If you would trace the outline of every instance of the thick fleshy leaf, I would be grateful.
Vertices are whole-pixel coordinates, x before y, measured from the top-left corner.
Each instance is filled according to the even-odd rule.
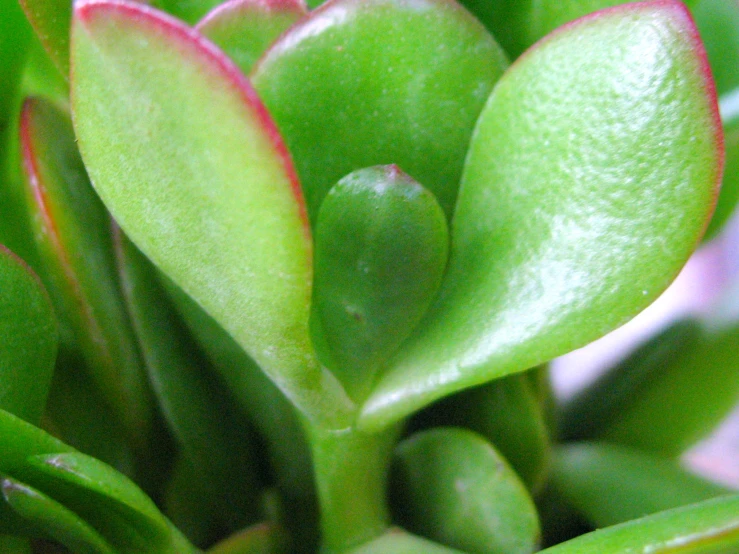
[[[676,456],[707,435],[730,413],[739,400],[739,359],[737,355],[737,346],[739,339],[739,322],[729,326],[715,329],[704,329],[700,337],[691,345],[678,351],[673,359],[645,382],[638,390],[633,392],[627,402],[619,411],[618,416],[602,429],[600,436],[606,440],[635,447],[668,456]]]
[[[43,412],[53,373],[57,350],[58,330],[56,319],[50,300],[39,279],[23,262],[4,247],[0,246],[0,408],[32,423],[37,423]]]
[[[540,532],[536,509],[522,482],[501,455],[479,435],[463,429],[440,428],[419,433],[403,441],[397,448],[393,484],[393,489],[398,515],[410,530],[452,547],[471,553],[527,554],[536,551]]]
[[[228,392],[216,378],[208,373],[209,365],[193,347],[190,338],[181,325],[159,282],[156,270],[125,236],[118,232],[116,246],[124,294],[135,330],[148,368],[149,378],[160,408],[185,454],[189,457],[199,473],[199,479],[207,481],[211,494],[220,496],[223,518],[234,531],[253,521],[256,504],[256,464],[252,434],[247,420],[234,404]]]
[[[315,233],[315,263],[314,306],[335,364],[332,368],[356,399],[365,396],[379,367],[409,335],[431,304],[440,285],[447,261],[448,233],[444,214],[434,195],[395,166],[377,166],[356,171],[340,180],[331,190],[322,204]]]
[[[36,239],[42,262],[42,277],[52,297],[62,325],[62,341],[71,348],[80,350],[90,375],[124,426],[134,444],[140,448],[146,443],[153,415],[153,404],[135,337],[127,315],[118,282],[112,244],[110,217],[89,183],[76,144],[69,116],[50,102],[30,97],[25,101],[21,115],[20,133],[28,200]]]
[[[417,536],[409,533],[399,528],[393,528],[380,537],[357,548],[350,550],[345,554],[464,554],[459,550],[453,549]]]
[[[250,85],[233,64],[198,33],[156,10],[124,2],[104,0],[77,3],[73,25],[72,103],[80,149],[96,189],[127,235],[174,281],[220,323],[307,416],[332,427],[345,424],[353,406],[335,378],[318,364],[313,352],[308,329],[312,269],[310,233],[299,187],[283,142]]]
[[[484,437],[505,457],[530,490],[535,492],[539,490],[548,474],[551,456],[551,443],[543,406],[535,395],[528,374],[519,374],[502,378],[485,385],[460,392],[433,405],[419,415],[416,421],[424,427],[453,426],[471,429]]]
[[[596,531],[542,551],[541,554],[625,554],[635,552],[648,552],[652,554],[731,554],[739,549],[739,494],[728,497],[711,500],[686,507],[670,510],[615,526]]]
[[[224,540],[207,550],[207,554],[289,554],[287,538],[283,529],[276,525],[267,523],[263,523],[248,528]]]
[[[57,541],[65,546],[72,552],[83,554],[115,554],[115,551],[98,532],[76,514],[53,499],[27,485],[10,478],[4,478],[2,484],[2,491],[6,502],[21,516],[31,521]]]
[[[184,554],[197,551],[161,514],[154,503],[131,481],[105,464],[85,454],[74,452],[57,454],[42,454],[29,457],[27,462],[31,470],[32,484],[79,515],[96,529],[118,552],[129,553],[142,552]]]
[[[501,49],[479,23],[457,4],[440,0],[331,0],[289,29],[267,52],[254,69],[251,80],[272,114],[293,156],[305,192],[311,219],[314,223],[321,203],[331,186],[353,171],[376,165],[396,164],[433,193],[447,214],[451,216],[472,128],[490,91],[507,64]]]
[[[69,75],[69,40],[72,11],[72,2],[65,0],[20,0],[21,5],[40,40],[63,76]]]
[[[685,7],[678,1],[656,1],[615,8],[584,19],[551,35],[517,62],[497,85],[481,116],[470,146],[452,231],[451,257],[439,300],[383,376],[364,407],[360,426],[381,426],[451,392],[539,364],[586,344],[625,322],[653,301],[671,282],[698,242],[714,207],[722,166],[723,150],[713,87],[700,43]]]
[[[552,481],[559,493],[597,528],[613,525],[665,510],[706,500],[731,493],[729,489],[707,481],[681,468],[677,461],[656,456],[626,447],[602,443],[581,443],[560,447],[556,452]]]
[[[231,0],[220,5],[208,14],[196,27],[201,33],[221,48],[239,67],[244,74],[248,74],[261,55],[279,35],[299,19],[307,14],[307,10],[302,0]]]
[[[558,409],[559,437],[565,441],[579,441],[597,438],[610,426],[617,422],[633,400],[641,395],[643,390],[652,386],[660,387],[665,385],[664,378],[659,377],[674,364],[679,363],[682,350],[689,351],[699,344],[702,332],[699,324],[693,320],[682,320],[671,325],[635,350],[622,362],[604,372],[594,381],[578,392]],[[702,370],[699,378],[703,379]]]

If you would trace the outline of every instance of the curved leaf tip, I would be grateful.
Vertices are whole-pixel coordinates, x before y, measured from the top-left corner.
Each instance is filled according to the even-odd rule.
[[[300,216],[304,223],[306,235],[310,237],[310,227],[303,192],[289,152],[281,136],[268,111],[250,83],[235,64],[216,46],[206,38],[195,28],[189,27],[174,17],[146,5],[124,0],[81,0],[74,5],[74,20],[79,22],[83,27],[91,27],[101,20],[117,21],[123,29],[128,22],[135,22],[148,27],[153,31],[170,36],[179,42],[190,45],[188,54],[200,57],[197,61],[204,71],[217,73],[222,80],[230,84],[263,128],[283,166],[285,173],[290,179],[292,190],[300,210]],[[70,71],[70,80],[74,80],[74,59]],[[74,86],[70,93],[74,96]]]

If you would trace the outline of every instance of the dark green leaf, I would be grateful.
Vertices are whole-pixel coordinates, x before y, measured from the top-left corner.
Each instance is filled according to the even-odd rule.
[[[339,181],[328,194],[321,207],[315,234],[315,267],[314,306],[335,364],[332,368],[355,398],[363,398],[372,384],[376,371],[407,337],[423,316],[438,291],[446,265],[448,248],[448,233],[444,214],[433,195],[395,166],[379,166],[356,171]]]
[[[65,546],[72,552],[82,554],[115,554],[115,549],[105,541],[98,532],[73,512],[46,495],[20,482],[10,478],[4,478],[2,484],[2,490],[5,500],[19,515],[32,522],[49,534],[54,539]]]
[[[264,523],[253,526],[222,541],[208,550],[206,554],[288,554],[287,541],[284,530],[274,524]]]
[[[522,482],[501,455],[479,435],[463,429],[439,428],[414,435],[400,443],[397,449],[392,493],[396,497],[398,513],[410,530],[452,547],[473,553],[488,554],[528,554],[536,551],[539,539],[539,525],[536,509]]]
[[[40,281],[21,260],[0,245],[0,408],[32,423],[38,423],[44,408],[52,377],[57,350],[58,334],[57,322],[49,299]]]
[[[20,0],[21,5],[42,43],[63,76],[69,75],[69,39],[72,10],[72,3],[68,0]]]

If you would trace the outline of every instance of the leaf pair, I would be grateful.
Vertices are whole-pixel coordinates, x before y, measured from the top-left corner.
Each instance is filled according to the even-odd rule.
[[[279,130],[293,156],[312,218],[330,185],[352,169],[394,162],[433,191],[450,214],[463,161],[467,157],[452,228],[451,259],[438,300],[418,329],[385,368],[359,415],[360,426],[376,430],[453,391],[527,368],[589,342],[633,316],[664,289],[695,246],[711,212],[721,168],[720,130],[703,52],[685,9],[677,2],[645,3],[608,11],[553,34],[515,64],[497,84],[482,113],[466,153],[472,127],[504,62],[498,48],[473,20],[448,4],[335,0],[324,6],[285,33],[254,69],[253,80],[276,125],[234,65],[197,33],[145,7],[101,1],[79,3],[75,15],[72,89],[77,135],[95,186],[124,229],[149,257],[223,326],[306,415],[326,426],[347,425],[356,411],[337,379],[317,363],[308,328],[312,282],[311,239],[299,186]]]

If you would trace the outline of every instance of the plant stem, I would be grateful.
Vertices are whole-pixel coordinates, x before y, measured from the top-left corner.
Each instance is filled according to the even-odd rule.
[[[310,439],[320,510],[322,541],[322,553],[333,554],[361,544],[382,534],[390,525],[386,494],[386,481],[393,448],[399,429],[395,427],[375,434],[367,434],[352,428],[335,431],[321,429],[306,423]]]

